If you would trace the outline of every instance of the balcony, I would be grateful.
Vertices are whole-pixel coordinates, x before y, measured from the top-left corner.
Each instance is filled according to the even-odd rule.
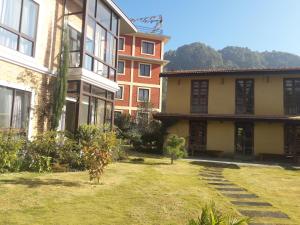
[[[136,30],[134,26],[115,4],[109,0],[65,0],[64,5],[64,28],[68,31],[70,54],[70,72],[69,79],[74,80],[83,80],[101,85],[104,82],[106,87],[111,86],[112,91],[116,91],[117,87],[116,83],[117,53],[118,38],[120,33],[129,32],[135,32]]]

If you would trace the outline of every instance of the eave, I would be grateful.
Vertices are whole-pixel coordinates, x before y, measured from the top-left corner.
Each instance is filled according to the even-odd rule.
[[[160,120],[192,120],[200,120],[221,121],[233,121],[254,122],[283,122],[300,123],[300,116],[280,116],[258,115],[250,115],[218,114],[190,114],[168,113],[158,113],[153,115],[154,118]]]
[[[164,65],[164,66],[168,64],[169,62],[168,60],[164,60],[152,58],[148,58],[144,57],[133,56],[121,54],[119,52],[118,57],[119,55],[119,59],[126,59],[136,61],[148,62],[156,64]]]

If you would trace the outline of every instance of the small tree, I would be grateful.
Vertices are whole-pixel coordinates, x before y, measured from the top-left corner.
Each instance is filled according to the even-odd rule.
[[[109,130],[104,128],[100,128],[93,125],[83,125],[79,127],[78,133],[79,141],[82,146],[82,151],[87,169],[89,169],[90,181],[97,180],[98,184],[101,176],[104,172],[104,168],[111,162],[113,150],[118,147],[118,141],[115,132]]]
[[[164,150],[166,155],[170,157],[171,159],[171,164],[173,164],[174,160],[186,156],[185,143],[185,139],[182,137],[178,137],[177,135],[173,134],[167,140],[166,146]]]

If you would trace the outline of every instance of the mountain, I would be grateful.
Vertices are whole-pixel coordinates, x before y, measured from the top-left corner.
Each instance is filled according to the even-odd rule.
[[[292,67],[300,67],[300,56],[288,53],[275,51],[269,52],[263,52],[253,51],[248,48],[229,46],[224,48],[220,50],[216,50],[202,43],[198,42],[179,47],[177,50],[170,50],[165,53],[165,59],[171,61],[164,69],[168,71],[179,70],[206,69],[211,68],[269,68]]]

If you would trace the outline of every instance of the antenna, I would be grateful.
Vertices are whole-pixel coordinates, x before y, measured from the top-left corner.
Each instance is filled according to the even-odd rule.
[[[131,22],[135,24],[139,31],[140,30],[142,32],[149,33],[162,34],[163,32],[162,28],[163,24],[163,19],[162,15],[157,15],[159,16],[152,16],[140,18],[136,18],[130,19]],[[151,26],[154,22],[155,23],[154,26],[150,27],[149,26],[145,26],[145,24],[150,24]]]

